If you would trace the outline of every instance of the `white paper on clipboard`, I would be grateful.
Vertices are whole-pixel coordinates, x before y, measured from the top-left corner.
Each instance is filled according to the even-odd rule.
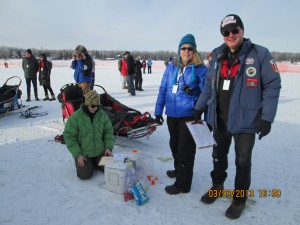
[[[195,142],[198,149],[211,147],[215,145],[216,145],[216,143],[213,137],[213,135],[210,131],[205,121],[201,121],[197,122],[189,121],[190,122],[186,122],[188,128]]]

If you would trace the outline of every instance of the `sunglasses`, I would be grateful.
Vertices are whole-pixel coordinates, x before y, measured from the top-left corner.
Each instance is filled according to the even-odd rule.
[[[230,34],[230,32],[235,35],[236,34],[240,33],[239,32],[239,29],[237,28],[235,28],[231,30],[226,30],[222,32],[222,34],[224,37],[228,37]]]
[[[183,51],[187,50],[189,51],[193,51],[193,47],[183,47],[179,49]]]
[[[95,105],[93,104],[89,106],[92,108],[99,108],[101,106],[99,105]]]

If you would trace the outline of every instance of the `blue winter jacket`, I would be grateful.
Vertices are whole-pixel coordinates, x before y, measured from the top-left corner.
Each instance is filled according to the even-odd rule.
[[[230,101],[227,126],[227,131],[234,133],[250,133],[257,132],[257,123],[260,118],[273,123],[276,114],[281,85],[281,79],[275,62],[267,48],[258,45],[254,45],[249,39],[244,39],[244,42],[239,54],[240,66],[238,73],[235,78],[234,89]],[[195,109],[206,110],[207,108],[207,121],[215,130],[217,127],[217,101],[218,85],[220,77],[221,59],[226,45],[224,44],[213,50],[213,59],[206,78],[205,87],[197,102]]]
[[[155,111],[155,115],[162,115],[164,107],[166,107],[165,115],[177,118],[192,116],[195,105],[200,94],[204,87],[204,83],[207,70],[207,66],[201,65],[195,66],[194,64],[188,65],[184,71],[183,75],[180,76],[178,82],[178,89],[176,93],[172,93],[173,86],[176,81],[176,73],[177,65],[170,63],[165,69],[159,90],[159,92],[156,103]],[[190,95],[186,93],[183,89],[186,84],[193,90]]]
[[[91,83],[92,79],[93,60],[92,59],[88,54],[86,54],[86,58],[84,61],[83,59],[73,60],[71,66],[75,71],[74,72],[74,79],[76,83],[82,83],[84,82]]]

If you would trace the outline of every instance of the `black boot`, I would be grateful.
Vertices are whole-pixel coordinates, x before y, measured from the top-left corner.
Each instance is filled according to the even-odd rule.
[[[42,100],[44,101],[49,100],[49,95],[48,94],[44,96],[46,97]]]
[[[213,184],[213,185],[208,192],[201,197],[201,201],[207,204],[211,204],[211,203],[215,202],[215,201],[218,197],[222,197],[223,192],[224,188],[224,185],[222,184]]]
[[[176,176],[176,170],[168,170],[166,173],[168,177],[173,178],[177,177]]]
[[[226,210],[225,215],[227,217],[231,219],[236,219],[240,217],[242,212],[245,208],[245,202],[241,201],[237,201],[233,200],[229,208]]]
[[[182,193],[187,193],[190,191],[184,191],[182,190],[174,184],[172,185],[166,186],[165,189],[166,192],[171,195],[176,195]]]

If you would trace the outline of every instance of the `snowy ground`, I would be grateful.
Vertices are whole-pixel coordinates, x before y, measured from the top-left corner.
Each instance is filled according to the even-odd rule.
[[[94,224],[109,225],[117,225],[121,224],[140,225],[155,224],[160,225],[225,224],[268,224],[277,225],[288,224],[293,225],[300,224],[299,175],[300,141],[299,137],[300,123],[299,119],[300,103],[300,74],[282,74],[282,88],[278,113],[270,135],[257,142],[253,153],[252,188],[256,197],[248,200],[247,206],[240,219],[233,221],[226,218],[224,214],[232,199],[223,198],[218,200],[213,205],[205,205],[199,201],[200,197],[211,187],[211,180],[209,174],[212,168],[211,152],[210,148],[197,151],[191,193],[172,196],[165,193],[164,187],[173,183],[173,179],[168,178],[165,173],[173,164],[168,143],[167,125],[160,126],[151,136],[149,140],[144,138],[130,141],[115,146],[114,152],[123,153],[129,152],[134,148],[153,156],[153,173],[158,176],[158,183],[150,188],[149,193],[150,200],[146,205],[138,206],[134,200],[124,202],[122,196],[108,191],[105,187],[104,175],[99,172],[95,173],[90,181],[81,181],[76,177],[74,162],[65,145],[53,141],[55,136],[62,133],[64,126],[62,122],[61,107],[58,101],[49,102],[33,101],[26,103],[26,87],[21,67],[17,66],[8,68],[0,67],[0,82],[1,86],[10,76],[20,76],[23,81],[21,86],[23,103],[32,106],[41,106],[37,112],[49,112],[46,116],[35,118],[23,119],[19,118],[20,112],[14,111],[0,116],[0,225],[21,225],[84,225]],[[96,83],[104,86],[108,93],[121,102],[142,112],[149,111],[152,115],[163,70],[162,62],[153,62],[159,66],[153,67],[153,74],[144,74],[143,92],[137,92],[137,96],[128,96],[125,90],[121,90],[121,83],[116,63],[110,61],[108,66],[97,66],[96,71]],[[56,95],[64,84],[73,82],[73,71],[68,67],[54,67],[52,71],[52,85]],[[225,189],[233,189],[235,170],[233,149],[230,150],[228,176],[225,185]],[[261,189],[272,190],[282,190],[279,198],[270,196],[263,198],[258,196]],[[39,97],[43,98],[43,89],[39,86]]]

